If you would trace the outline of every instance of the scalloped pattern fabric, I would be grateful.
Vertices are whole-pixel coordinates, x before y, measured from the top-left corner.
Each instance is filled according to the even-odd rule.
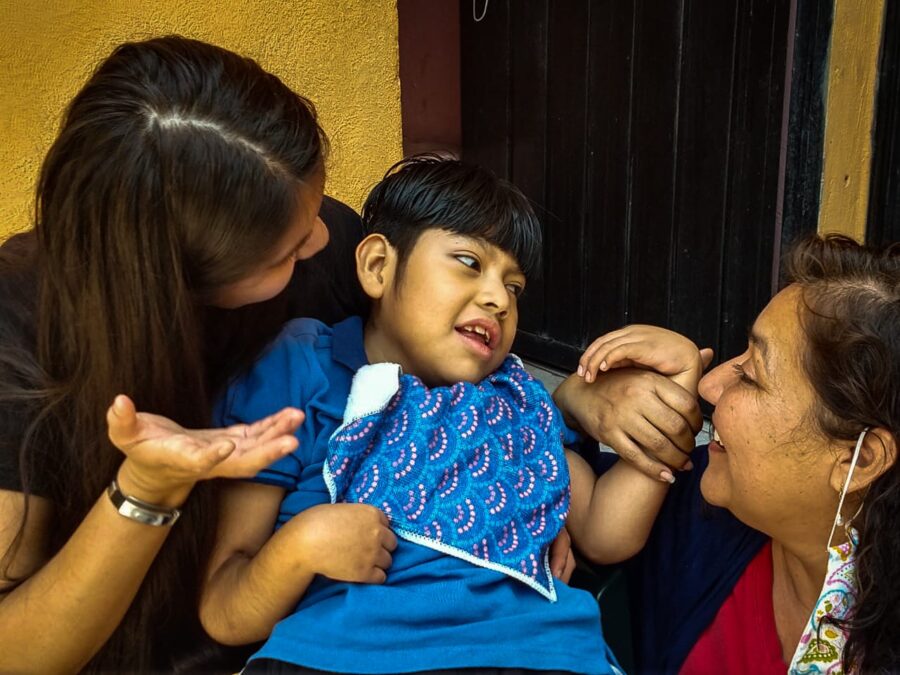
[[[365,397],[376,400],[364,414],[345,414],[344,424],[331,436],[323,472],[333,502],[367,503],[384,510],[398,536],[506,574],[525,583],[549,599],[557,599],[549,566],[549,547],[564,524],[569,508],[569,475],[562,442],[564,430],[561,416],[543,385],[528,374],[517,357],[509,356],[498,370],[478,384],[458,383],[448,387],[427,388],[418,378],[395,371],[393,378],[366,378],[364,370],[385,365],[364,366],[355,377],[349,401]],[[372,388],[387,387],[380,395]]]

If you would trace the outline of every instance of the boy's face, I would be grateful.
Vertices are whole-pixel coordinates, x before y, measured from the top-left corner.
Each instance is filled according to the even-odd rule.
[[[430,386],[442,386],[461,381],[478,382],[498,368],[509,352],[517,327],[517,299],[524,288],[526,279],[515,259],[503,250],[484,241],[436,229],[429,229],[422,233],[409,255],[399,281],[395,273],[389,275],[377,309],[378,317],[375,326],[383,359],[400,363],[405,372],[416,375]]]

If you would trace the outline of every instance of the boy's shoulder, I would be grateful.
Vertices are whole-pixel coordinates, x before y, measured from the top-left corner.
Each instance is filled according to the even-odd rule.
[[[260,356],[250,371],[264,370],[283,365],[286,357],[291,362],[306,360],[322,361],[324,366],[334,360],[341,361],[341,354],[348,351],[354,354],[364,353],[363,340],[363,323],[361,318],[353,316],[330,326],[314,318],[300,318],[291,320],[284,325],[279,333]]]
[[[235,415],[242,421],[259,419],[286,406],[303,408],[311,400],[330,395],[332,381],[346,371],[349,378],[358,366],[356,361],[364,356],[362,320],[356,316],[331,326],[310,318],[295,319],[285,324],[278,335],[250,369],[231,383],[220,407],[218,419],[230,421]]]
[[[297,342],[314,344],[323,338],[330,338],[333,330],[332,327],[317,319],[311,318],[296,318],[285,323],[278,335],[273,342],[273,345],[285,342]]]

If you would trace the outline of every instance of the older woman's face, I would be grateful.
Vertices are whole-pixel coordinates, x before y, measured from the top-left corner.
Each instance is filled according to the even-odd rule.
[[[831,507],[833,493],[827,481],[834,458],[823,446],[824,440],[813,430],[808,412],[813,401],[813,393],[800,361],[805,340],[798,318],[800,296],[799,287],[791,286],[776,295],[759,316],[752,329],[747,351],[714,369],[700,381],[699,393],[716,407],[712,418],[719,440],[710,444],[709,465],[701,479],[701,490],[707,502],[727,508],[745,523],[769,534],[783,526],[785,520],[819,516]]]

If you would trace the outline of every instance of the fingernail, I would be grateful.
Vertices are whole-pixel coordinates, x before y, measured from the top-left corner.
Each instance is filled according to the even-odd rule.
[[[604,360],[605,361],[601,361],[600,366],[599,365],[600,370],[606,371],[608,367],[608,365],[606,361]]]
[[[693,464],[690,460],[683,465],[683,470],[688,471],[693,469]]]
[[[579,365],[576,372],[578,376],[583,376],[584,374],[584,370],[583,366]]]
[[[675,476],[671,472],[667,470],[662,470],[659,475],[662,480],[671,484],[675,484]]]

